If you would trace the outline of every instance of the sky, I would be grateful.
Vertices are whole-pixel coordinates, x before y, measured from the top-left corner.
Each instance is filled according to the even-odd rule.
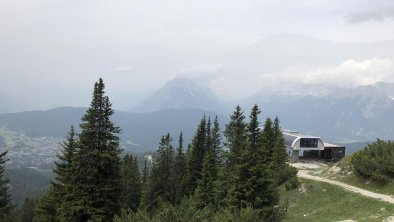
[[[0,106],[9,106],[11,110],[45,109],[60,106],[88,106],[94,82],[102,76],[107,86],[107,91],[116,108],[126,110],[162,86],[168,81],[179,76],[192,78],[200,84],[209,86],[221,100],[233,100],[243,98],[267,87],[282,87],[301,83],[306,84],[322,83],[348,87],[371,84],[381,81],[394,82],[394,1],[390,0],[280,0],[276,1],[254,0],[168,0],[164,1],[104,0],[0,0],[0,99],[9,103],[0,103]]]

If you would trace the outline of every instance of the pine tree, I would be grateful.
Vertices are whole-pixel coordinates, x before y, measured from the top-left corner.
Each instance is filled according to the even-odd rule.
[[[263,158],[264,156],[264,161],[272,162],[272,158],[273,154],[274,146],[276,142],[277,136],[272,124],[272,120],[269,118],[267,118],[265,122],[264,127],[261,133],[262,147],[260,154]]]
[[[247,149],[242,152],[240,157],[241,161],[235,168],[236,185],[232,187],[230,195],[233,206],[237,209],[248,207],[261,210],[261,218],[267,218],[273,215],[274,206],[277,202],[278,198],[270,169],[271,164],[264,155],[265,154],[263,144],[267,143],[262,138],[259,126],[258,116],[261,111],[256,104],[251,110],[250,119],[248,126],[248,138]]]
[[[11,221],[9,217],[11,212],[11,211],[14,207],[11,203],[11,195],[9,189],[9,180],[4,177],[5,165],[7,158],[6,160],[7,151],[5,151],[0,153],[0,221]]]
[[[232,196],[232,202],[234,206],[239,209],[246,207],[249,205],[255,205],[255,199],[258,198],[257,193],[255,193],[259,191],[258,184],[261,179],[260,158],[258,152],[261,146],[261,135],[260,131],[259,126],[258,116],[261,112],[258,106],[254,105],[252,109],[249,117],[250,121],[247,127],[247,144],[245,149],[240,154],[240,159],[239,163],[235,167],[236,181],[236,185],[232,188],[231,192]]]
[[[206,128],[206,138],[205,153],[203,161],[203,165],[201,175],[201,179],[198,180],[198,185],[196,190],[197,202],[198,200],[197,207],[203,208],[209,205],[214,205],[214,184],[216,177],[216,154],[215,156],[216,147],[213,147],[212,138],[211,121],[209,116]]]
[[[147,154],[144,158],[144,167],[142,171],[141,184],[142,185],[141,194],[140,208],[148,208],[150,203],[151,196],[150,189],[150,173],[147,165],[148,163],[148,158]]]
[[[173,148],[171,144],[171,138],[170,134],[166,134],[168,135],[162,137],[157,151],[157,158],[156,158],[151,171],[149,183],[149,192],[145,193],[149,196],[143,198],[146,200],[146,206],[148,210],[152,210],[156,209],[160,201],[168,202],[174,205],[175,199],[175,188],[174,165],[174,152]]]
[[[273,126],[275,142],[272,155],[274,167],[274,171],[277,170],[284,170],[284,169],[289,166],[286,164],[287,159],[287,155],[286,150],[284,138],[280,127],[280,123],[278,117],[276,117],[274,121],[274,126]]]
[[[190,149],[190,153],[188,157],[188,175],[189,179],[188,183],[187,192],[190,194],[194,193],[194,191],[197,187],[198,182],[201,178],[201,174],[203,165],[203,161],[206,151],[207,139],[206,134],[207,126],[206,128],[207,123],[205,114],[198,127],[194,137],[192,141]]]
[[[239,160],[241,153],[245,150],[247,142],[247,125],[245,121],[245,117],[242,110],[238,105],[233,113],[230,117],[230,122],[226,126],[224,133],[227,141],[225,144],[229,149],[228,158],[228,166],[231,170],[235,165],[239,164]]]
[[[36,201],[34,199],[26,198],[24,202],[19,210],[18,218],[18,222],[32,222],[35,217],[35,212],[34,210],[36,205]],[[42,221],[44,220],[39,220]]]
[[[218,168],[223,162],[222,150],[222,146],[221,142],[222,138],[219,125],[218,118],[219,117],[215,116],[214,125],[212,129],[211,137],[211,141],[214,153],[215,159],[215,163]]]
[[[116,134],[120,133],[120,129],[114,125],[110,119],[114,112],[108,97],[104,95],[105,86],[101,78],[95,83],[92,101],[89,108],[83,117],[80,126],[82,130],[79,136],[79,141],[78,148],[73,159],[72,174],[74,175],[71,181],[73,183],[72,188],[73,192],[68,193],[61,212],[64,220],[73,221],[86,221],[90,220],[97,221],[108,221],[112,219],[115,213],[120,211],[119,201],[121,189],[120,178],[120,161],[118,154],[122,151],[119,147],[119,138]]]
[[[36,213],[38,218],[42,221],[58,221],[57,217],[61,210],[61,205],[64,199],[68,192],[70,192],[70,188],[72,185],[71,181],[73,176],[71,167],[77,144],[76,134],[73,126],[72,125],[66,137],[66,142],[61,143],[61,147],[60,154],[57,154],[59,161],[55,161],[55,166],[53,171],[56,175],[54,181],[51,181],[51,186],[49,190],[40,198],[37,204]]]
[[[232,207],[237,209],[241,208],[241,202],[244,198],[244,193],[241,185],[247,178],[247,169],[243,165],[243,156],[246,155],[247,141],[247,125],[245,121],[245,117],[242,110],[240,106],[237,106],[234,112],[230,117],[230,122],[226,126],[224,133],[227,141],[225,145],[228,147],[229,151],[227,154],[227,160],[224,167],[221,170],[219,175],[221,179],[220,185],[223,189],[222,190],[221,197],[226,197],[228,205]]]
[[[274,213],[274,205],[276,205],[278,201],[278,196],[271,170],[271,159],[266,156],[267,155],[266,146],[270,147],[273,133],[272,132],[272,123],[269,118],[265,123],[265,127],[267,131],[260,132],[258,117],[261,111],[256,104],[252,109],[250,116],[250,122],[248,127],[249,135],[249,145],[247,154],[244,160],[248,169],[248,176],[247,181],[244,187],[245,195],[245,203],[255,209],[262,209],[261,217],[266,218],[272,217]]]
[[[176,186],[175,199],[175,203],[178,204],[180,203],[182,199],[185,194],[185,179],[187,167],[186,164],[186,158],[183,149],[183,133],[181,132],[179,136],[179,142],[176,153],[175,160],[175,170],[174,168]]]
[[[141,182],[140,173],[138,167],[138,163],[136,157],[134,159],[132,155],[126,154],[123,159],[121,166],[122,191],[121,198],[121,207],[124,209],[130,209],[136,212],[140,204],[141,194]]]

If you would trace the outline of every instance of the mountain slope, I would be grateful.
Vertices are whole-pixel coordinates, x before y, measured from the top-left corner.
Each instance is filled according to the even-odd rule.
[[[157,91],[150,97],[138,104],[133,110],[139,112],[148,112],[171,109],[198,108],[198,109],[209,110],[220,112],[223,108],[219,101],[210,89],[206,88],[200,86],[190,79],[181,77],[178,77],[166,83],[162,88]]]
[[[174,137],[174,144],[181,130],[183,131],[185,142],[190,141],[199,122],[204,114],[213,118],[217,114],[212,112],[199,109],[176,109],[172,110],[166,110],[144,113],[133,113],[116,111],[113,120],[115,124],[122,128],[121,141],[125,148],[131,151],[147,151],[154,150],[158,144],[162,135],[169,133]],[[81,118],[87,108],[62,107],[44,111],[36,111],[0,114],[0,129],[5,128],[29,137],[47,137],[64,138],[68,130],[71,125],[78,126]],[[218,115],[219,122],[223,125],[227,121],[225,117]]]
[[[393,139],[394,131],[394,101],[388,93],[394,84],[386,83],[383,90],[380,84],[353,88],[343,88],[323,89],[315,86],[317,91],[299,90],[295,90],[294,93],[271,92],[267,95],[262,92],[249,98],[243,102],[244,106],[249,107],[255,103],[261,105],[264,115],[273,117],[278,115],[284,128],[295,129],[323,137],[324,138],[336,142],[369,141],[374,140],[378,137],[382,139]],[[313,89],[313,86],[304,86],[304,88]]]

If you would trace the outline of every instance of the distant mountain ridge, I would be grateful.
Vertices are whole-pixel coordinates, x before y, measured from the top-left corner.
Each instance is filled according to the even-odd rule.
[[[394,83],[378,83],[374,85],[362,86],[354,88],[347,88],[333,87],[331,90],[326,86],[319,91],[319,86],[304,86],[303,90],[295,90],[294,93],[272,92],[265,94],[263,89],[260,93],[256,94],[241,102],[246,107],[256,103],[262,107],[263,111],[263,115],[272,116],[279,116],[283,127],[305,131],[312,134],[319,135],[335,142],[373,141],[377,138],[386,139],[394,139],[394,102],[393,97],[394,87]]]
[[[172,109],[177,109],[194,108],[219,112],[223,111],[224,107],[209,88],[203,87],[199,85],[191,79],[183,77],[179,77],[174,79],[167,82],[162,88],[157,91],[151,96],[143,101],[132,109],[133,111],[140,112],[148,112]]]
[[[156,150],[162,134],[170,133],[174,140],[174,146],[181,131],[183,131],[185,142],[190,142],[199,122],[204,115],[214,118],[217,114],[219,122],[222,126],[227,122],[226,118],[213,112],[199,109],[174,109],[172,110],[166,110],[143,113],[135,113],[116,111],[112,119],[123,131],[120,135],[122,144],[127,150],[136,152]],[[61,107],[53,109],[41,111],[34,111],[0,114],[0,128],[4,127],[9,130],[17,132],[30,137],[49,137],[64,138],[70,126],[73,125],[77,128],[77,133],[81,117],[85,114],[86,108],[80,107]]]

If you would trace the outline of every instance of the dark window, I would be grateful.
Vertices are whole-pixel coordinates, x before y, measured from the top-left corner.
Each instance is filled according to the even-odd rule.
[[[316,148],[318,147],[318,139],[316,138],[301,138],[300,143],[300,147]]]

